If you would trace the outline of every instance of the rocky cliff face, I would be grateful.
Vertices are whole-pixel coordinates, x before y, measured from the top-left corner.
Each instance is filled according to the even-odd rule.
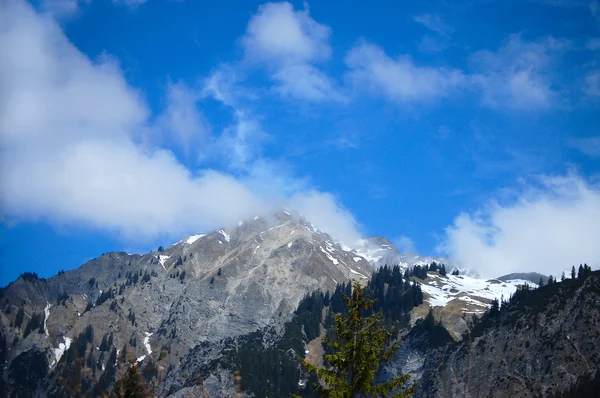
[[[370,263],[359,255],[344,250],[329,237],[304,220],[282,211],[267,219],[260,217],[240,223],[237,227],[189,237],[167,248],[142,255],[130,255],[126,253],[107,253],[75,270],[63,273],[47,280],[39,280],[32,276],[19,279],[3,290],[0,300],[0,333],[6,348],[2,350],[4,380],[12,387],[19,382],[13,361],[26,351],[35,350],[48,362],[46,382],[32,388],[47,389],[53,375],[76,338],[82,346],[80,335],[90,326],[93,334],[78,352],[93,368],[96,375],[89,375],[89,384],[94,384],[110,365],[109,360],[113,349],[126,360],[143,364],[151,362],[157,374],[163,375],[191,349],[201,343],[210,344],[245,334],[266,326],[277,327],[289,318],[303,295],[315,290],[333,290],[337,283],[368,279],[372,271]]]

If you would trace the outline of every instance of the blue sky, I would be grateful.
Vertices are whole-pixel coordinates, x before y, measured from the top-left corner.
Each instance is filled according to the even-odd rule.
[[[228,1],[103,1],[49,0],[31,3],[9,0],[0,7],[0,51],[10,59],[0,70],[4,90],[0,94],[2,225],[0,231],[0,286],[8,283],[26,269],[47,277],[111,250],[145,252],[190,234],[228,225],[282,205],[296,209],[349,247],[361,235],[383,235],[401,244],[402,250],[444,254],[489,274],[522,269],[557,272],[579,262],[600,265],[600,81],[600,3],[587,1],[467,1],[328,3]]]

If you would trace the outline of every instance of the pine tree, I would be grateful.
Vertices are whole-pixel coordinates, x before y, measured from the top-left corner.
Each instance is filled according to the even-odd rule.
[[[136,365],[131,364],[128,368],[125,376],[115,383],[115,384],[112,396],[120,398],[141,398],[150,397],[151,395],[147,388],[143,385],[137,369]]]
[[[310,372],[314,374],[323,382],[324,386],[315,385],[315,390],[326,397],[347,398],[362,396],[376,397],[381,396],[387,397],[391,393],[401,388],[409,379],[408,374],[398,377],[391,381],[376,385],[374,382],[382,361],[388,361],[400,346],[395,344],[388,348],[391,333],[381,326],[383,319],[383,313],[377,312],[365,317],[365,312],[372,308],[375,300],[366,297],[364,289],[355,281],[351,291],[351,296],[344,297],[347,307],[347,315],[335,314],[335,339],[323,338],[323,342],[327,345],[332,354],[326,354],[325,359],[330,366],[326,368],[318,367],[302,359],[303,366]],[[393,395],[395,397],[406,397],[411,395],[414,390],[414,386]]]
[[[575,268],[576,267],[572,266],[571,275],[571,279],[574,280],[576,279],[576,273]]]

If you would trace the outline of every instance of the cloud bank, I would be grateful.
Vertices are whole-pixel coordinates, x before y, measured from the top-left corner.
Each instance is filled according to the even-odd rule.
[[[536,184],[524,186],[519,192],[513,192],[512,199],[504,203],[493,201],[483,208],[471,214],[461,213],[446,230],[446,237],[443,249],[461,264],[476,268],[484,277],[497,277],[508,273],[536,271],[548,275],[560,276],[562,271],[581,263],[586,263],[594,268],[600,267],[600,246],[597,241],[600,236],[600,185],[592,184],[574,174],[563,177],[540,177]]]

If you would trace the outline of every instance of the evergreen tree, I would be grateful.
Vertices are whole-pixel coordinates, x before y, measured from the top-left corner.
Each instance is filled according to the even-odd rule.
[[[217,275],[220,276],[222,275],[222,271],[220,267],[218,270],[218,271]]]
[[[400,376],[389,382],[376,385],[375,380],[381,361],[388,361],[399,347],[396,343],[388,348],[391,333],[382,327],[383,315],[379,311],[367,317],[364,313],[373,307],[374,300],[366,297],[364,289],[356,281],[351,289],[351,296],[347,295],[344,299],[347,307],[347,315],[335,314],[335,340],[326,337],[322,340],[331,350],[331,354],[326,354],[325,359],[330,366],[326,368],[318,367],[302,359],[303,366],[311,373],[315,374],[323,382],[324,388],[315,384],[315,390],[326,397],[349,398],[358,396],[385,397],[402,387],[408,381],[409,375]],[[397,394],[393,397],[405,397],[411,395],[415,387],[411,387]]]
[[[571,275],[571,279],[574,280],[576,279],[576,273],[575,268],[576,267],[572,266]]]
[[[141,398],[150,397],[151,395],[147,388],[143,384],[137,369],[137,366],[132,364],[128,368],[125,376],[116,382],[114,388],[112,396],[120,398]]]
[[[561,277],[561,282],[565,280],[566,278],[565,273],[563,270]]]
[[[446,276],[447,274],[447,272],[444,264],[442,264],[439,268],[439,272],[441,276]]]

